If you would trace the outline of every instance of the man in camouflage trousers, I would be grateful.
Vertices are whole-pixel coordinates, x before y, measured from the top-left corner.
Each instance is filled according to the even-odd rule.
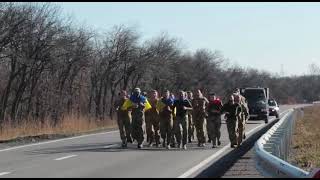
[[[241,111],[241,106],[237,103],[235,103],[233,94],[229,97],[229,101],[225,104],[223,105],[222,110],[222,114],[225,114],[225,116],[229,138],[231,144],[231,148],[233,148],[238,144],[237,141],[238,137],[237,132],[237,124],[239,117],[240,119]]]
[[[158,98],[158,93],[156,90],[152,90],[149,95],[149,103],[151,104],[152,108],[146,111],[145,114],[145,122],[146,126],[147,140],[151,148],[153,141],[155,141],[157,148],[160,144],[160,128],[159,113],[156,107],[157,104],[159,99]]]
[[[240,115],[238,119],[238,126],[237,130],[238,134],[237,145],[240,146],[242,142],[245,135],[244,133],[245,129],[246,120],[249,114],[248,115],[248,110],[245,105],[242,98],[241,98],[239,94],[236,94],[234,97],[235,103],[238,103],[240,106],[241,107],[241,111]]]
[[[209,103],[207,107],[208,116],[207,120],[208,134],[212,143],[212,148],[215,148],[216,144],[221,145],[220,139],[221,135],[220,129],[221,127],[221,117],[222,103],[220,99],[216,98],[215,93],[214,94],[213,92],[209,94]]]
[[[127,147],[127,142],[132,143],[131,132],[131,115],[130,111],[126,110],[121,110],[121,107],[128,98],[127,96],[127,92],[124,90],[122,90],[119,94],[119,96],[115,102],[115,109],[117,113],[117,123],[119,128],[120,136],[120,137],[122,141],[122,146],[123,148]]]
[[[171,141],[171,147],[175,147],[177,141],[175,129],[176,117],[175,108],[174,106],[172,110],[173,124],[172,130]],[[174,93],[171,92],[170,94],[170,98],[173,99],[174,103],[176,98],[174,94]],[[179,128],[179,133],[181,133],[180,130]]]
[[[161,138],[163,139],[163,143],[162,145],[163,147],[167,147],[167,149],[168,149],[172,148],[170,146],[172,142],[173,128],[173,109],[174,99],[170,97],[170,91],[166,90],[164,96],[161,98],[159,103],[163,103],[163,105],[162,109],[159,110],[160,122],[160,128]]]
[[[144,110],[146,103],[146,97],[143,96],[142,97],[140,88],[135,88],[133,93],[130,97],[130,99],[133,103],[132,112],[132,135],[135,140],[137,140],[138,144],[138,148],[140,149],[143,147],[144,135],[143,125],[145,119]]]
[[[205,139],[204,129],[204,125],[207,114],[206,110],[206,106],[208,103],[208,102],[207,98],[203,96],[202,92],[198,89],[196,92],[196,96],[193,100],[192,102],[193,112],[193,118],[196,130],[196,133],[198,141],[198,146],[200,147],[204,147],[205,145],[206,140]]]
[[[191,141],[194,140],[194,128],[195,130],[193,119],[193,113],[192,111],[188,111],[188,143],[189,143],[193,142]],[[190,102],[194,101],[193,100],[193,93],[190,91],[187,92],[187,97]]]
[[[188,128],[188,118],[187,111],[192,110],[192,106],[190,101],[187,99],[186,94],[184,91],[180,91],[179,95],[180,97],[174,101],[174,106],[176,109],[176,119],[174,123],[174,127],[178,145],[180,148],[187,149],[186,144],[187,144]],[[181,133],[180,126],[182,126],[182,136],[181,138]],[[182,146],[180,146],[181,144],[181,140],[182,142]]]
[[[240,103],[242,107],[242,113],[243,123],[242,121],[243,125],[243,129],[242,132],[243,136],[242,136],[244,140],[246,138],[245,131],[245,125],[247,122],[249,118],[249,110],[246,98],[245,97],[241,95],[240,90],[241,89],[237,88],[235,90],[235,94],[239,95],[240,99]]]

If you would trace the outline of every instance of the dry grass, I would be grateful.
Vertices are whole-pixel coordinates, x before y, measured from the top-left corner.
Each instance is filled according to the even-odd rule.
[[[293,150],[293,155],[292,160],[300,167],[308,171],[315,167],[320,167],[320,106],[318,105],[304,108],[304,116],[297,119],[294,133],[292,146]]]
[[[90,118],[82,117],[79,118],[72,115],[69,115],[62,119],[59,124],[55,127],[50,125],[49,121],[45,121],[41,126],[41,123],[36,123],[32,121],[27,121],[30,123],[26,123],[21,124],[17,127],[13,127],[11,124],[7,123],[3,126],[2,132],[0,132],[0,141],[5,141],[14,139],[20,137],[36,136],[43,135],[59,134],[66,135],[70,135],[90,132],[91,131],[95,131],[104,129],[108,128],[112,128],[117,127],[116,120],[112,120],[108,119],[100,121],[90,120]]]

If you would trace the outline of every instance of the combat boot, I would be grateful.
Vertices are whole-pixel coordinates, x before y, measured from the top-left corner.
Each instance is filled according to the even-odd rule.
[[[171,149],[171,146],[169,145],[168,144],[167,149]]]
[[[122,148],[127,148],[127,143],[125,142],[122,143]]]
[[[160,147],[160,143],[157,143],[156,142],[155,147],[159,148],[157,147]]]
[[[138,146],[138,149],[142,149],[143,147],[143,145],[142,144],[138,144],[137,148]]]
[[[220,140],[218,140],[218,146],[222,145],[221,144]]]
[[[186,150],[187,149],[186,145],[187,144],[183,145],[183,149]]]

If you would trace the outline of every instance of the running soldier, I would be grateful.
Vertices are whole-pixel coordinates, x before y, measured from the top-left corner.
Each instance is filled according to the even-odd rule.
[[[160,143],[160,134],[159,129],[160,131],[159,113],[156,107],[157,104],[159,99],[158,97],[158,93],[156,90],[152,90],[149,95],[149,103],[151,104],[152,108],[146,111],[145,114],[145,119],[147,138],[147,143],[148,141],[150,148],[152,145],[153,141],[155,141],[156,145],[156,147],[159,147]]]
[[[173,135],[172,131],[173,127],[173,110],[174,98],[173,100],[170,96],[170,91],[168,90],[166,90],[164,96],[158,101],[157,108],[159,109],[160,121],[160,126],[161,138],[163,139],[163,143],[162,145],[163,147],[167,147],[167,149],[168,149],[172,148],[170,146],[172,139],[172,135]]]
[[[174,127],[178,145],[178,147],[185,149],[187,149],[186,144],[187,144],[188,128],[188,117],[187,112],[188,110],[192,110],[192,106],[190,101],[187,99],[186,94],[184,91],[180,91],[179,96],[180,96],[179,99],[175,100],[174,105],[174,106],[176,109],[176,120],[174,124]],[[181,133],[180,126],[182,126],[182,136],[181,138]],[[182,142],[182,147],[181,144],[181,140]]]
[[[119,96],[115,102],[115,109],[117,113],[117,123],[119,128],[120,136],[120,137],[122,141],[122,147],[125,148],[127,147],[127,142],[132,143],[131,132],[131,115],[130,111],[126,110],[121,110],[121,107],[128,98],[127,93],[125,90],[123,90],[118,94]]]
[[[231,148],[234,148],[237,143],[237,123],[241,113],[241,106],[237,103],[234,102],[234,97],[232,94],[229,98],[229,101],[225,104],[223,106],[222,110],[222,114],[225,114],[225,116],[229,138],[231,144]]]
[[[206,108],[208,102],[207,98],[203,96],[202,92],[198,89],[196,92],[196,98],[194,98],[192,102],[194,122],[195,125],[198,142],[198,146],[200,147],[204,147],[205,145],[206,139],[205,141],[204,127],[205,119],[207,115]]]
[[[207,107],[208,115],[207,122],[208,130],[208,134],[212,142],[212,148],[214,148],[216,147],[216,143],[219,145],[221,145],[220,139],[221,135],[220,129],[221,127],[221,115],[222,105],[223,107],[221,100],[215,96],[215,93],[210,93],[209,96],[209,103]]]
[[[248,111],[241,99],[240,95],[238,94],[234,95],[235,104],[236,103],[238,103],[240,105],[241,109],[241,113],[238,119],[238,129],[237,127],[238,137],[237,142],[238,146],[240,146],[243,140],[245,127],[246,120],[248,116]]]
[[[132,110],[132,135],[135,140],[137,140],[138,144],[138,148],[140,149],[143,147],[144,135],[143,126],[145,118],[144,111],[145,106],[147,101],[145,97],[141,95],[141,91],[140,88],[135,88],[133,93],[130,97],[130,101],[134,102],[133,103]]]
[[[188,143],[189,143],[193,142],[191,141],[194,140],[194,128],[195,130],[193,119],[193,113],[192,111],[188,111]],[[193,93],[190,91],[187,92],[187,97],[190,102],[194,101],[193,100]]]

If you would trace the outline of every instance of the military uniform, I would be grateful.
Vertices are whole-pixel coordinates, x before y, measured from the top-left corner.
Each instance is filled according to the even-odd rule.
[[[243,139],[245,136],[245,125],[249,115],[248,107],[247,107],[245,102],[243,101],[244,99],[240,97],[241,99],[240,103],[241,109],[241,113],[239,118],[238,119],[238,145],[240,145],[241,144]]]
[[[119,128],[120,136],[120,137],[122,141],[122,145],[125,147],[127,144],[127,142],[131,142],[132,144],[131,131],[131,115],[130,111],[126,110],[121,110],[121,106],[122,106],[126,99],[127,98],[120,98],[115,102],[115,106],[117,113],[117,123]]]
[[[156,108],[157,103],[158,99],[154,99],[156,100],[150,100],[150,101],[152,108],[146,111],[145,114],[146,131],[147,135],[147,140],[151,146],[154,140],[158,146],[160,143],[160,131],[159,133],[160,128],[159,114],[158,110]]]
[[[185,99],[183,100],[179,99],[174,101],[174,106],[176,109],[176,119],[174,125],[175,134],[176,136],[178,145],[180,146],[182,140],[182,144],[184,147],[187,143],[188,129],[188,119],[187,110],[185,110],[184,111],[183,106],[190,107],[192,107],[191,103],[189,100]],[[181,135],[180,124],[182,127],[182,138]]]
[[[193,113],[192,111],[188,111],[188,141],[190,144],[193,138],[194,140],[194,132],[195,128],[193,118]]]
[[[178,125],[176,125],[177,121],[176,119],[177,119],[175,112],[174,114],[174,109],[171,114],[172,115],[173,123],[172,129],[171,132],[172,132],[171,137],[171,146],[174,147],[175,147],[175,145],[177,141],[176,133],[177,134],[181,134],[181,131],[179,127],[178,129],[174,128]],[[174,106],[173,109],[175,108]]]
[[[198,142],[198,145],[204,144],[207,141],[205,140],[204,127],[205,119],[207,114],[206,113],[206,103],[209,101],[204,97],[200,97],[202,98],[197,98],[193,99],[192,103],[193,111],[194,123],[195,125]]]
[[[144,106],[140,103],[144,103],[146,102],[146,98],[143,96],[139,96],[133,102],[138,104],[138,107],[132,107],[132,135],[135,140],[137,140],[138,144],[138,148],[139,146],[141,147],[144,140],[144,131],[143,126],[145,119]]]
[[[222,109],[222,113],[226,112],[229,114],[226,114],[227,119],[226,120],[227,128],[229,136],[229,139],[231,143],[231,147],[234,147],[234,145],[237,145],[237,141],[238,137],[237,132],[237,123],[241,113],[241,106],[237,103],[232,104],[229,102],[225,104],[224,104]]]
[[[159,114],[160,118],[160,129],[161,137],[163,140],[163,147],[165,147],[165,146],[169,147],[172,142],[173,119],[173,113],[172,115],[173,109],[173,100],[171,99],[167,99],[163,98],[159,101],[166,105],[160,110]]]
[[[212,100],[214,101],[210,101],[207,108],[208,114],[207,122],[208,130],[208,134],[213,145],[214,147],[216,144],[217,141],[219,146],[220,144],[220,140],[221,134],[220,130],[221,126],[221,118],[222,102],[219,100]]]

